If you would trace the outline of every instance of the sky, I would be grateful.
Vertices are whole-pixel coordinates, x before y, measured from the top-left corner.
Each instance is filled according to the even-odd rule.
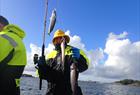
[[[48,6],[47,23],[47,27],[48,27],[51,14],[52,10],[56,8],[57,15],[57,19],[55,27],[53,32],[49,37],[46,33],[46,45],[45,43],[46,48],[45,51],[47,55],[53,48],[51,41],[53,37],[53,33],[58,29],[61,29],[66,32],[66,34],[70,36],[71,40],[69,44],[77,47],[84,50],[88,57],[90,61],[90,65],[88,70],[80,74],[80,80],[86,80],[108,82],[127,78],[136,79],[140,79],[140,0],[68,0],[70,1],[62,0],[49,0]],[[25,45],[27,50],[27,65],[24,72],[26,73],[30,73],[35,75],[34,65],[32,61],[33,55],[36,53],[41,54],[41,50],[43,33],[44,26],[45,4],[45,0],[0,0],[0,14],[4,16],[8,19],[10,23],[15,24],[19,26],[26,32],[26,36],[24,40]]]

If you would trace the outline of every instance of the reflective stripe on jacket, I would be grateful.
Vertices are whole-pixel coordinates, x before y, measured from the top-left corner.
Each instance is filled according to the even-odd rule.
[[[22,30],[18,27],[14,25],[9,25],[5,26],[3,30],[0,33],[0,62],[1,64],[0,69],[4,69],[3,70],[0,74],[3,76],[4,75],[6,75],[6,79],[8,77],[14,78],[15,80],[16,86],[19,87],[20,78],[23,72],[24,68],[26,64],[26,50],[24,45],[22,41],[22,39],[25,35],[24,31]],[[5,58],[6,60],[9,54],[12,50],[15,50],[11,53],[13,53],[12,56],[8,62],[5,62]],[[4,79],[3,81],[5,82]]]
[[[8,61],[8,65],[17,66],[25,66],[26,64],[27,59],[26,58],[26,50],[24,45],[22,41],[23,33],[24,35],[26,34],[21,32],[23,32],[21,29],[14,25],[7,25],[0,33],[0,63],[7,55],[8,57],[9,52],[14,48],[14,55],[12,59],[11,59],[9,63]],[[22,37],[15,33],[18,33],[19,31],[20,35],[22,35]]]

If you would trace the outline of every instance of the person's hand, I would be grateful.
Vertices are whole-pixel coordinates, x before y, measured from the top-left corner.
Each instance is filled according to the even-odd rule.
[[[80,50],[77,48],[74,47],[71,49],[72,53],[72,58],[79,59],[80,57]]]
[[[40,57],[39,58],[37,66],[38,64],[38,70],[43,73],[46,72],[46,65],[45,56],[42,56]]]
[[[46,67],[46,65],[45,56],[41,56],[40,58],[39,56],[38,65],[38,69],[39,77],[43,79],[45,79]]]
[[[38,65],[38,66],[42,66],[46,64],[45,57],[46,56],[41,56],[40,58],[39,56]]]

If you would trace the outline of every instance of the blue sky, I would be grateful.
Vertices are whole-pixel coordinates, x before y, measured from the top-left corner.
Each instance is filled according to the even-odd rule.
[[[87,0],[72,0],[68,1],[64,0],[49,0],[49,5],[48,16],[47,20],[49,23],[49,18],[51,14],[51,10],[56,7],[57,13],[57,21],[56,26],[54,30],[58,28],[62,28],[64,31],[69,30],[71,31],[71,35],[76,35],[80,36],[82,40],[85,44],[87,49],[94,49],[98,47],[104,47],[105,42],[108,35],[111,32],[118,34],[124,31],[127,31],[129,35],[128,37],[133,41],[137,41],[140,40],[140,27],[139,29],[140,21],[140,4],[139,0]],[[1,14],[8,18],[10,22],[18,25],[25,30],[25,31],[27,35],[24,41],[28,50],[30,50],[29,48],[29,44],[31,43],[35,43],[41,46],[42,42],[42,38],[43,26],[45,0],[0,0],[0,14]],[[52,34],[51,37],[47,37],[47,43],[51,42]]]
[[[138,0],[68,0],[49,0],[48,12],[47,21],[47,27],[48,27],[52,9],[56,7],[57,15],[57,20],[56,25],[53,32],[50,36],[46,35],[46,50],[50,51],[48,50],[52,47],[48,45],[52,39],[54,31],[59,28],[63,29],[65,31],[69,31],[72,40],[70,44],[75,44],[75,46],[78,46],[85,50],[93,66],[90,67],[88,71],[81,76],[81,80],[83,77],[85,80],[85,76],[91,80],[95,79],[100,80],[105,80],[106,78],[110,79],[114,78],[118,79],[123,78],[131,78],[135,77],[136,79],[140,79],[140,74],[138,74],[140,65],[140,58],[139,60],[140,54],[140,1]],[[42,46],[42,37],[44,26],[43,21],[44,23],[45,0],[0,0],[0,14],[6,17],[9,21],[9,22],[20,26],[26,33],[26,37],[24,40],[27,49],[28,55],[26,56],[30,57],[38,49]],[[28,61],[30,63],[32,59],[31,57]],[[32,66],[30,69],[35,67]],[[82,46],[85,45],[85,47]]]

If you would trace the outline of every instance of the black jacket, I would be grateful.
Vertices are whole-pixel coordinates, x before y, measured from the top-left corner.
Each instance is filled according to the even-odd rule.
[[[44,66],[39,66],[39,71],[40,77],[41,77],[46,80],[48,81],[48,85],[47,94],[45,95],[72,95],[72,93],[70,81],[70,71],[71,71],[70,67],[73,62],[73,59],[71,53],[71,49],[74,47],[67,45],[65,49],[65,65],[61,64],[61,53],[60,49],[54,50],[49,54],[48,55],[46,59],[46,64],[42,65]],[[77,71],[80,72],[81,72],[85,71],[88,67],[88,60],[86,56],[83,52],[84,51],[80,50],[80,58],[76,61],[78,62],[77,67],[78,67]]]

